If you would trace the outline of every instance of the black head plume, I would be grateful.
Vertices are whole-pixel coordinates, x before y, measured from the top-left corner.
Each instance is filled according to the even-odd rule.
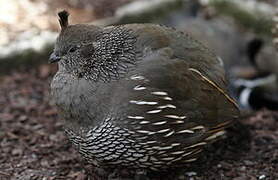
[[[249,42],[247,46],[247,54],[250,62],[253,66],[257,67],[256,61],[256,57],[262,48],[263,44],[264,43],[262,39],[256,38],[255,38]]]
[[[59,22],[62,30],[64,30],[68,25],[68,19],[69,13],[65,10],[61,11],[58,13],[59,18]]]

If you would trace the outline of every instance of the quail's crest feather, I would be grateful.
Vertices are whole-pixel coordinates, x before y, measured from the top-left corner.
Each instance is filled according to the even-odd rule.
[[[60,25],[62,30],[66,28],[68,25],[68,19],[69,13],[67,11],[64,10],[60,12],[59,11],[58,15],[60,19],[59,20]]]

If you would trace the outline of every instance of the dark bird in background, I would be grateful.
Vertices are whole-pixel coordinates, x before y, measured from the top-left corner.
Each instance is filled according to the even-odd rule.
[[[58,12],[61,30],[56,42],[54,51],[51,55],[50,62],[58,62],[59,69],[51,84],[52,95],[65,122],[65,130],[70,140],[76,147],[82,156],[90,163],[103,169],[109,168],[116,169],[126,168],[147,171],[165,171],[195,161],[205,145],[216,140],[224,134],[223,130],[237,119],[239,114],[237,105],[227,92],[224,70],[218,58],[206,47],[187,34],[168,27],[151,24],[132,24],[116,26],[111,26],[103,28],[88,24],[69,25],[67,11]]]
[[[278,57],[275,52],[274,47],[270,46],[264,46],[263,40],[256,38],[251,40],[247,47],[247,51],[248,59],[250,63],[255,70],[253,75],[249,77],[238,77],[232,83],[236,90],[236,96],[238,97],[238,101],[240,105],[243,109],[249,109],[258,110],[262,108],[266,108],[272,110],[278,110],[278,77],[277,79],[278,73]]]

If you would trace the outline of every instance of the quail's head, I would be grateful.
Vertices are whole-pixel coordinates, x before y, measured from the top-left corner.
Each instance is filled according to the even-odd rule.
[[[90,56],[94,51],[94,47],[93,43],[95,38],[95,36],[98,32],[99,28],[95,26],[91,25],[83,24],[77,25],[71,26],[73,25],[68,25],[68,19],[69,13],[64,11],[58,13],[60,19],[59,20],[61,28],[61,31],[56,41],[54,52],[51,55],[49,61],[50,63],[59,62],[59,68],[67,72],[69,72],[77,76],[82,76],[84,73],[84,67],[88,61],[87,61],[90,57]]]
[[[82,24],[68,25],[68,12],[64,11],[58,13],[61,30],[56,42],[54,51],[50,57],[50,63],[59,62],[59,69],[79,78],[83,78],[96,81],[99,79],[106,81],[114,78],[114,79],[119,77],[121,73],[125,73],[126,67],[131,64],[135,57],[134,52],[134,47],[135,37],[131,35],[128,31],[118,27],[112,30],[103,31],[103,28],[88,24]]]

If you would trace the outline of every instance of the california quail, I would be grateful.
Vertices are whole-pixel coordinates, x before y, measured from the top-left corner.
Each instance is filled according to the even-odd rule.
[[[198,155],[206,144],[223,134],[223,130],[237,118],[239,113],[236,103],[227,93],[224,71],[218,59],[210,50],[188,35],[172,28],[151,24],[132,24],[106,27],[102,28],[87,24],[68,25],[68,14],[65,10],[58,14],[61,27],[61,31],[56,43],[54,51],[50,57],[50,62],[58,62],[59,69],[51,84],[52,95],[57,105],[61,115],[65,120],[65,130],[71,142],[75,145],[82,156],[89,162],[97,166],[106,167],[125,167],[158,171],[172,167],[181,166],[185,163],[195,161]]]

